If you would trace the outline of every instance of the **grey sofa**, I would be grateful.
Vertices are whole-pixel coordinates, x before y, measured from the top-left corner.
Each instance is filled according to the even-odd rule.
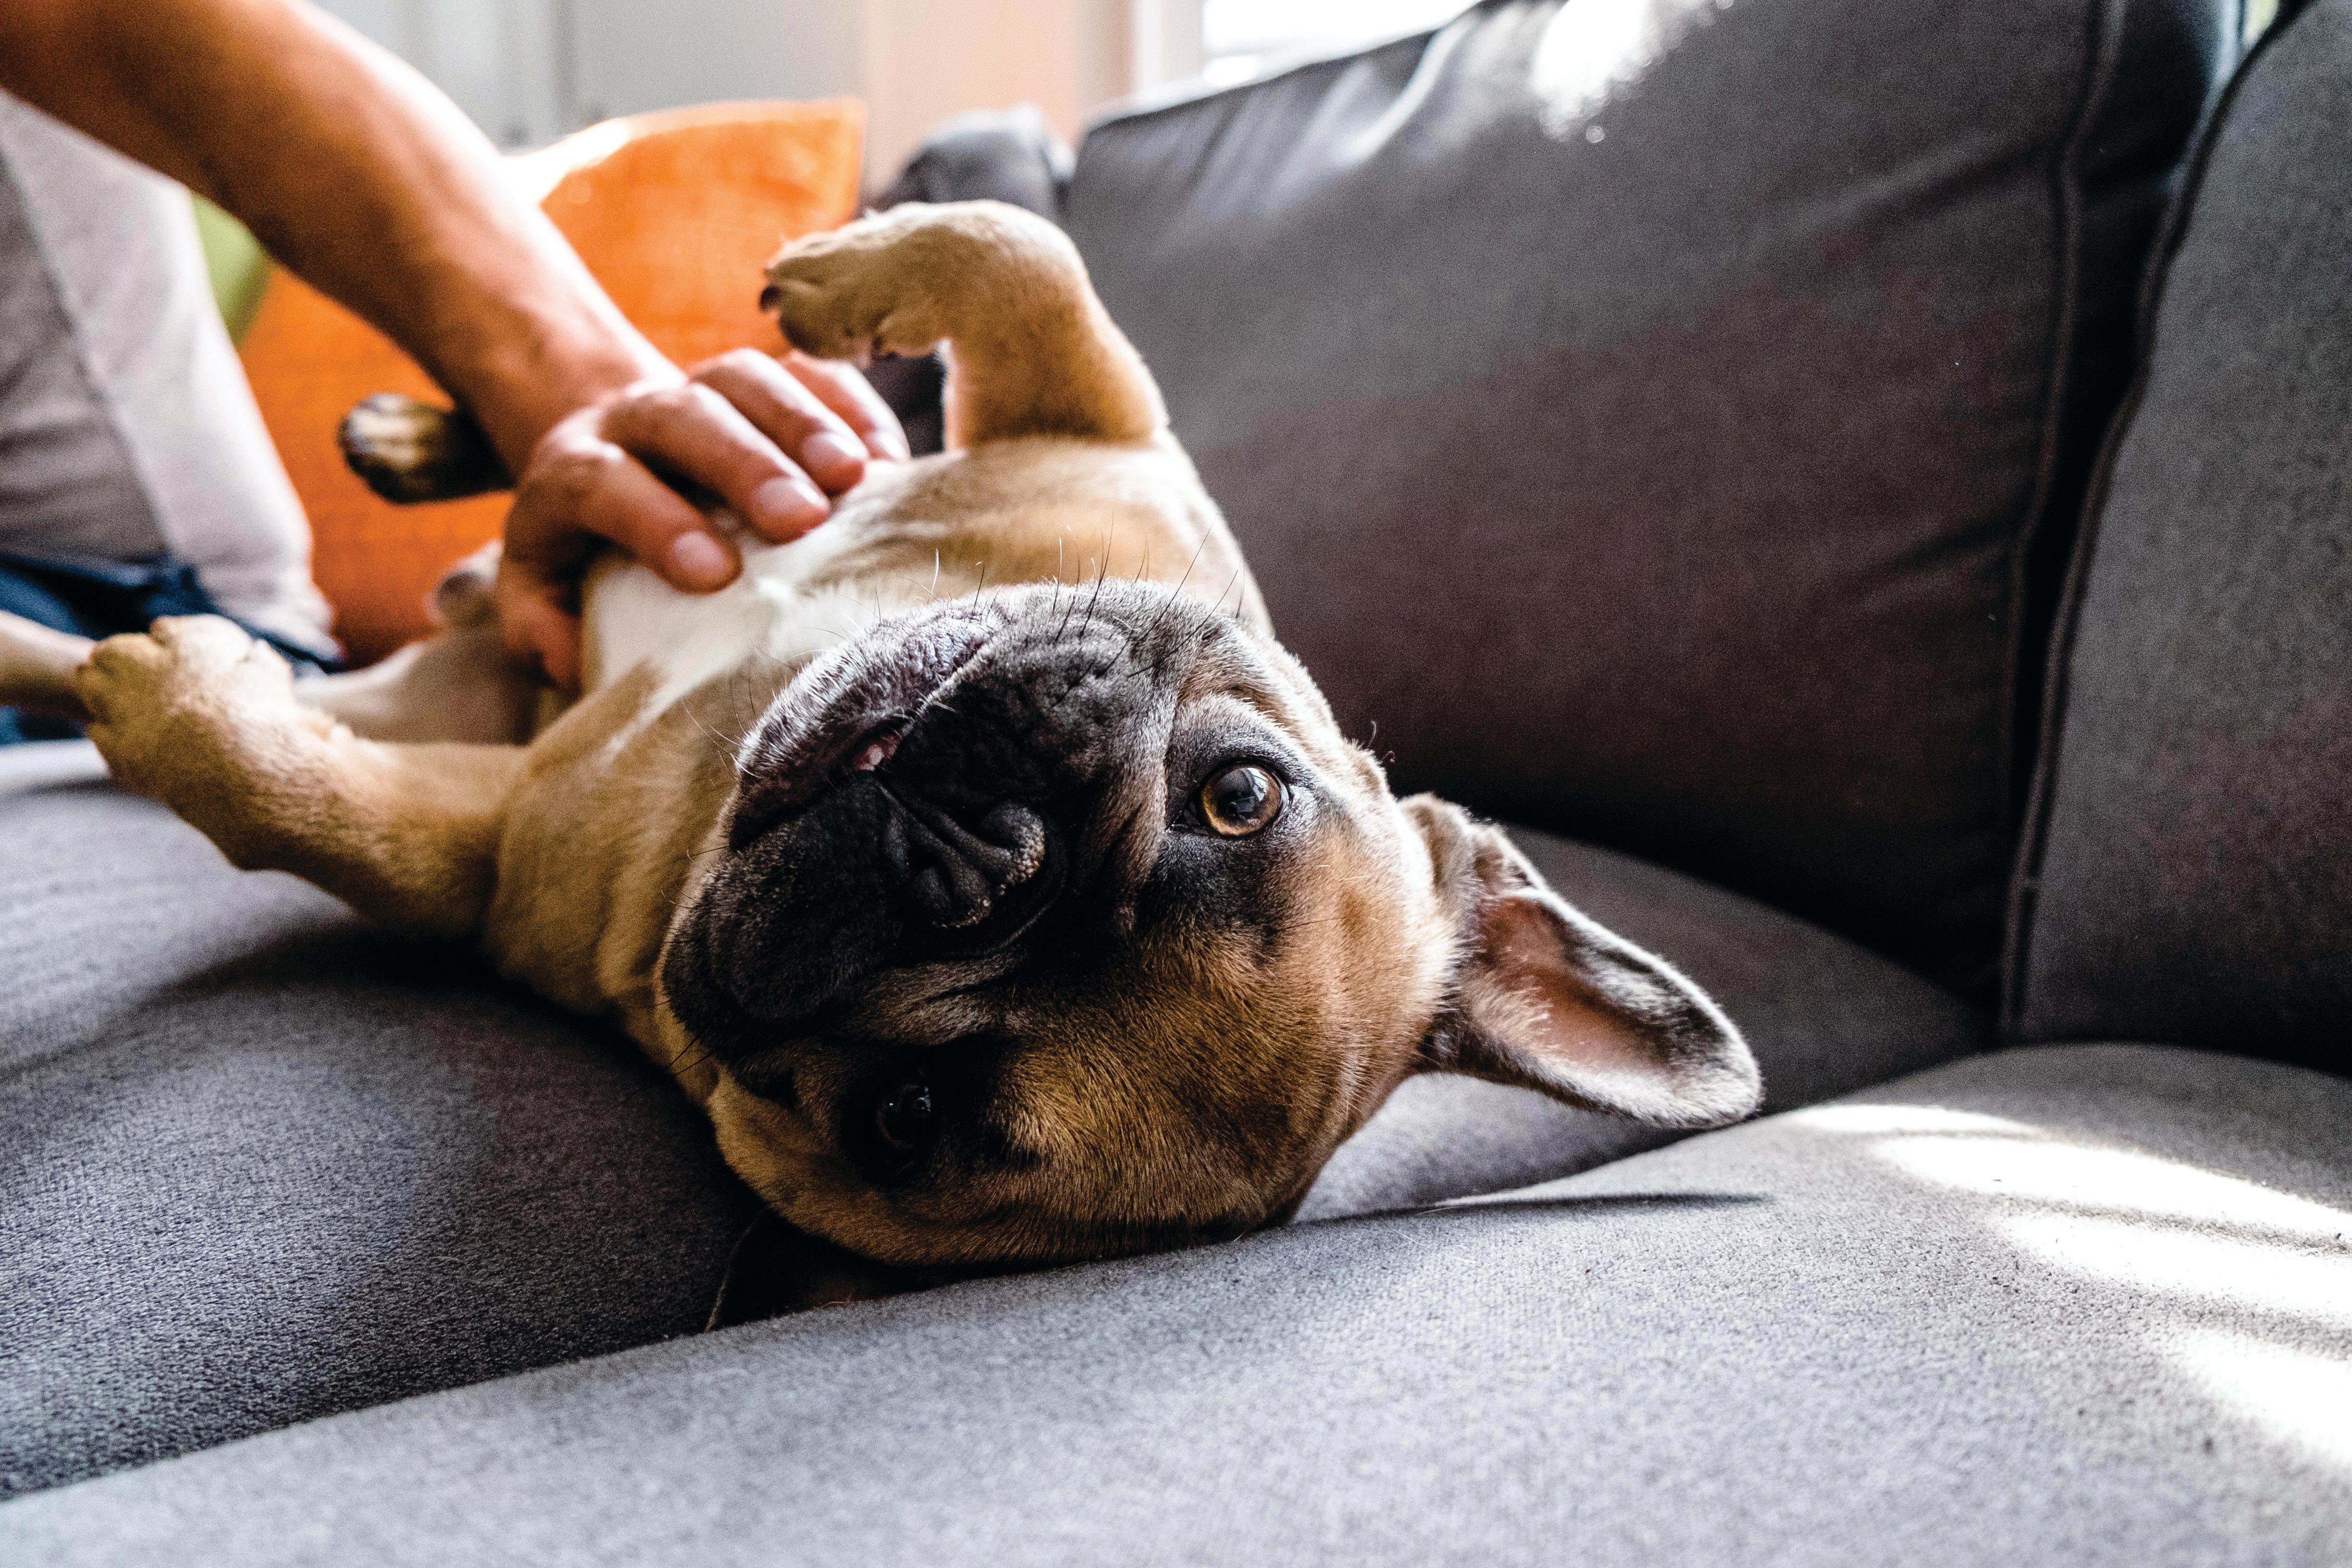
[[[1503,816],[1566,895],[1696,974],[1754,1038],[1771,1097],[1760,1121],[1674,1143],[1476,1082],[1412,1084],[1339,1154],[1294,1226],[1228,1244],[700,1331],[752,1209],[661,1079],[623,1046],[495,984],[466,953],[393,945],[304,886],[237,872],[67,744],[0,757],[0,1563],[2337,1563],[2352,1556],[2352,0],[2294,5],[2240,66],[2235,7],[2190,0],[1994,0],[1936,8],[1824,0],[1515,1],[1396,45],[1107,120],[1065,168],[1018,126],[965,127],[917,159],[899,194],[1024,195],[1067,224],[1258,565],[1278,625],[1396,774]]]

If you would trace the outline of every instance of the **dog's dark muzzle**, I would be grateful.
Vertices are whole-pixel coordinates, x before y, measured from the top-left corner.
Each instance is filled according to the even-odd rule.
[[[1168,647],[1140,647],[1128,622],[1157,628],[1170,613],[1164,596],[1127,605],[1118,595],[1076,601],[1043,587],[878,633],[860,663],[806,683],[771,713],[746,749],[725,849],[679,921],[663,962],[662,985],[681,1023],[721,1060],[741,1061],[799,1037],[845,1027],[857,1000],[879,975],[936,964],[968,966],[953,983],[977,984],[1024,962],[1023,942],[1054,921],[1055,962],[1071,956],[1060,936],[1062,918],[1103,898],[1108,837],[1100,830],[1107,810],[1122,821],[1156,796],[1169,692],[1182,679],[1191,646],[1167,628]],[[1096,922],[1079,921],[1072,938],[1093,942]]]
[[[994,618],[980,612],[943,617],[898,636],[887,655],[870,661],[860,682],[823,714],[782,718],[774,712],[763,720],[745,759],[740,794],[728,827],[730,848],[740,851],[772,829],[809,808],[855,775],[875,772],[895,754],[927,703],[979,654],[995,629]]]
[[[664,984],[682,1021],[722,1059],[738,1059],[763,1048],[782,1032],[818,1026],[826,1011],[876,973],[898,965],[987,958],[1014,942],[1054,906],[1067,880],[1066,837],[1045,811],[1016,800],[950,803],[884,771],[852,774],[805,810],[730,854],[703,889],[665,961]]]
[[[987,934],[990,947],[1009,940],[1027,921],[1007,919],[1025,913],[1033,917],[1056,879],[1046,820],[1031,807],[1013,802],[999,803],[968,826],[951,812],[884,786],[895,808],[883,827],[881,848],[885,866],[915,925],[953,938],[973,939]]]

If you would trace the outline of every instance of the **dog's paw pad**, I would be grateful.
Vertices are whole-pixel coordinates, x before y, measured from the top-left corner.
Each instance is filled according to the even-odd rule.
[[[921,240],[929,225],[921,216],[931,209],[908,207],[870,216],[833,231],[809,236],[787,244],[768,265],[761,307],[775,315],[783,335],[798,350],[820,357],[866,362],[875,354],[924,353],[942,336],[929,301],[937,280],[929,276]]]
[[[224,618],[205,616],[160,620],[146,633],[113,637],[99,644],[75,676],[76,689],[91,718],[88,731],[120,783],[177,805],[191,788],[213,787],[283,748],[288,736],[316,730],[315,718],[294,699],[290,669],[277,654]]]

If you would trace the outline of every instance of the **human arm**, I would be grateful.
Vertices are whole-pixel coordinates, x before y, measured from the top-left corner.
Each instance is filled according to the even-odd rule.
[[[734,551],[658,474],[700,485],[771,538],[793,538],[826,516],[826,497],[857,482],[866,457],[904,455],[894,419],[855,374],[814,362],[736,354],[684,375],[623,319],[549,221],[509,186],[492,147],[453,105],[413,69],[297,0],[11,0],[0,8],[0,87],[187,184],[240,217],[280,261],[392,336],[474,416],[518,482],[499,602],[510,643],[536,651],[559,681],[575,671],[577,635],[566,594],[596,534],[621,542],[683,588],[718,587],[738,569]]]

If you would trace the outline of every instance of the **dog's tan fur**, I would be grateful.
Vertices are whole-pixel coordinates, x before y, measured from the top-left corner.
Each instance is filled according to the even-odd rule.
[[[571,1009],[616,1020],[708,1110],[730,1163],[786,1219],[870,1256],[916,1265],[992,1265],[1102,1253],[1246,1228],[1286,1214],[1328,1155],[1411,1071],[1467,1070],[1664,1120],[1722,1121],[1753,1105],[1753,1065],[1689,1070],[1666,1096],[1612,1056],[1628,1049],[1606,984],[1518,952],[1514,899],[1580,942],[1615,942],[1565,912],[1498,836],[1437,801],[1395,802],[1372,758],[1343,739],[1306,676],[1278,650],[1239,551],[1167,428],[1157,388],[1091,291],[1073,247],[1046,223],[994,204],[906,207],[789,247],[772,266],[767,298],[797,347],[835,357],[950,346],[949,453],[875,471],[806,542],[748,551],[744,580],[710,601],[669,593],[643,567],[608,557],[586,584],[584,694],[560,713],[529,690],[498,653],[478,572],[444,595],[449,633],[386,669],[295,686],[282,663],[223,620],[176,620],[87,649],[69,639],[0,634],[0,698],[80,712],[118,780],[178,810],[239,867],[294,871],[398,931],[479,940],[503,971]],[[937,1189],[886,1194],[850,1167],[823,1115],[761,1099],[688,1036],[662,990],[664,947],[724,836],[738,782],[734,744],[832,641],[942,596],[1129,578],[1229,609],[1269,650],[1253,668],[1214,670],[1199,700],[1241,702],[1295,741],[1338,801],[1274,957],[1214,940],[1139,943],[1110,974],[1017,1001],[878,984],[858,1001],[857,1026],[870,1036],[923,1043],[985,1025],[1026,1043],[1002,1091],[1004,1136],[1024,1162]],[[1598,1077],[1552,1069],[1473,1030],[1432,1034],[1442,1012],[1466,1005],[1513,1020],[1596,1062]],[[1520,964],[1501,980],[1461,972],[1484,955]],[[826,1064],[807,1066],[808,1092],[822,1100]]]

